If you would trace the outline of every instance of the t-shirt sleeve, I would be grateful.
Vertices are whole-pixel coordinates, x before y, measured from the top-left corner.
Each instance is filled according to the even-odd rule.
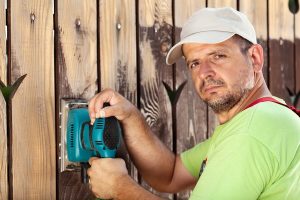
[[[201,165],[207,154],[210,142],[210,139],[205,140],[205,141],[198,144],[194,147],[182,153],[181,154],[180,156],[183,164],[188,171],[189,171],[191,175],[197,179],[199,178],[199,174]]]
[[[260,194],[269,182],[278,162],[268,148],[254,138],[248,135],[235,135],[230,137],[229,137],[221,143],[214,149],[210,153],[207,159],[206,167],[198,181],[189,200],[234,200],[253,200],[258,199]]]

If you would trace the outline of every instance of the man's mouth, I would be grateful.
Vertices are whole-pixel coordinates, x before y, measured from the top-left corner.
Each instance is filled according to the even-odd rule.
[[[205,87],[204,87],[202,91],[205,93],[211,93],[215,92],[221,87],[223,86],[219,85],[210,85]]]

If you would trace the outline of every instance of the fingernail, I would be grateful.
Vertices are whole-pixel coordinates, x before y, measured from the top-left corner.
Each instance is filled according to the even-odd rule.
[[[105,112],[102,110],[100,110],[100,114],[99,112],[101,118],[104,118],[105,116]]]
[[[91,118],[90,124],[93,125],[95,120],[94,117],[92,120]]]
[[[96,118],[104,118],[105,116],[105,112],[102,110],[98,111],[96,114]]]

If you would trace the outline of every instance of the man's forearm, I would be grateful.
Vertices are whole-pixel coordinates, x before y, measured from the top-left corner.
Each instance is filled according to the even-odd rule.
[[[175,162],[175,156],[152,132],[141,113],[137,109],[133,115],[127,121],[123,123],[124,135],[124,139],[126,143],[129,153],[132,159],[138,170],[146,181],[153,187],[158,190],[168,185],[167,184],[171,181],[173,173]]]
[[[117,187],[118,194],[116,195],[117,197],[113,199],[122,200],[142,200],[162,200],[162,199],[146,190],[136,183],[133,179],[129,178],[126,178],[126,180],[120,180],[120,184]],[[123,183],[127,182],[126,183],[126,184]]]

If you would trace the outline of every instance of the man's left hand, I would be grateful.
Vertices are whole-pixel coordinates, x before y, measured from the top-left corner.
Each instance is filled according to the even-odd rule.
[[[124,160],[117,158],[99,158],[93,157],[89,159],[89,164],[92,166],[88,170],[87,174],[88,174],[90,180],[89,181],[91,191],[99,198],[108,199],[112,199],[118,197],[118,190],[126,187],[126,185],[122,185],[126,179],[130,179],[130,175],[129,177]]]

